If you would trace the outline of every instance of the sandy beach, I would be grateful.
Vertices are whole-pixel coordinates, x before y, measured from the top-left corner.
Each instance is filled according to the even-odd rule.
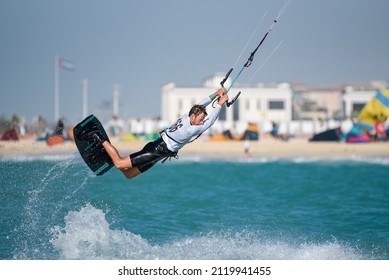
[[[389,142],[363,143],[351,144],[340,142],[310,142],[305,139],[292,139],[287,142],[278,141],[273,139],[263,139],[259,141],[251,141],[249,148],[249,156],[256,157],[295,157],[299,156],[306,157],[327,157],[368,156],[389,156]],[[48,146],[45,142],[33,140],[22,140],[15,142],[0,141],[0,156],[27,155],[52,154],[76,153],[77,149],[74,143],[69,141],[55,146]],[[199,155],[215,157],[238,157],[245,156],[244,151],[244,143],[239,141],[209,142],[205,139],[200,139],[187,145],[179,152],[179,155]],[[118,139],[112,139],[111,141],[122,155],[128,154],[141,149],[146,143],[142,141],[123,142]]]

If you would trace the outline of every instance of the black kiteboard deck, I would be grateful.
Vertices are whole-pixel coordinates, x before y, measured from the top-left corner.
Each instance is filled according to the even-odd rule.
[[[99,131],[104,138],[109,139],[103,127],[98,119],[94,115],[90,115],[74,127],[74,138],[75,142],[80,154],[87,165],[97,176],[103,175],[105,173],[113,166],[112,160],[111,159],[102,145],[92,138],[89,133],[92,131]]]

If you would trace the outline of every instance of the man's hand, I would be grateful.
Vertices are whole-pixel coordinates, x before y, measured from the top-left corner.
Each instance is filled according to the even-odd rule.
[[[222,106],[224,105],[227,100],[228,102],[228,95],[225,94],[225,95],[220,96],[218,102],[219,105]]]
[[[226,88],[223,87],[221,88],[216,92],[215,93],[216,96],[218,97],[222,97],[226,92],[227,91]]]

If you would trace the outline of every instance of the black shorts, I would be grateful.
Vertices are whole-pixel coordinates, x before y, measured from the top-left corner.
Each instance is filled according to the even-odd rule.
[[[176,157],[177,153],[171,151],[167,148],[166,144],[161,137],[156,140],[152,142],[146,144],[141,151],[131,154],[130,157],[133,167],[137,167],[142,173],[149,169],[159,161],[165,158]]]

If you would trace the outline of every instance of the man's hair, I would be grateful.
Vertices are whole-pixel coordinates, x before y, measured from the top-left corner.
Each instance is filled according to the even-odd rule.
[[[207,116],[206,107],[203,105],[194,105],[189,112],[189,116],[193,114],[196,116],[201,115],[199,114],[204,113],[206,117]]]

